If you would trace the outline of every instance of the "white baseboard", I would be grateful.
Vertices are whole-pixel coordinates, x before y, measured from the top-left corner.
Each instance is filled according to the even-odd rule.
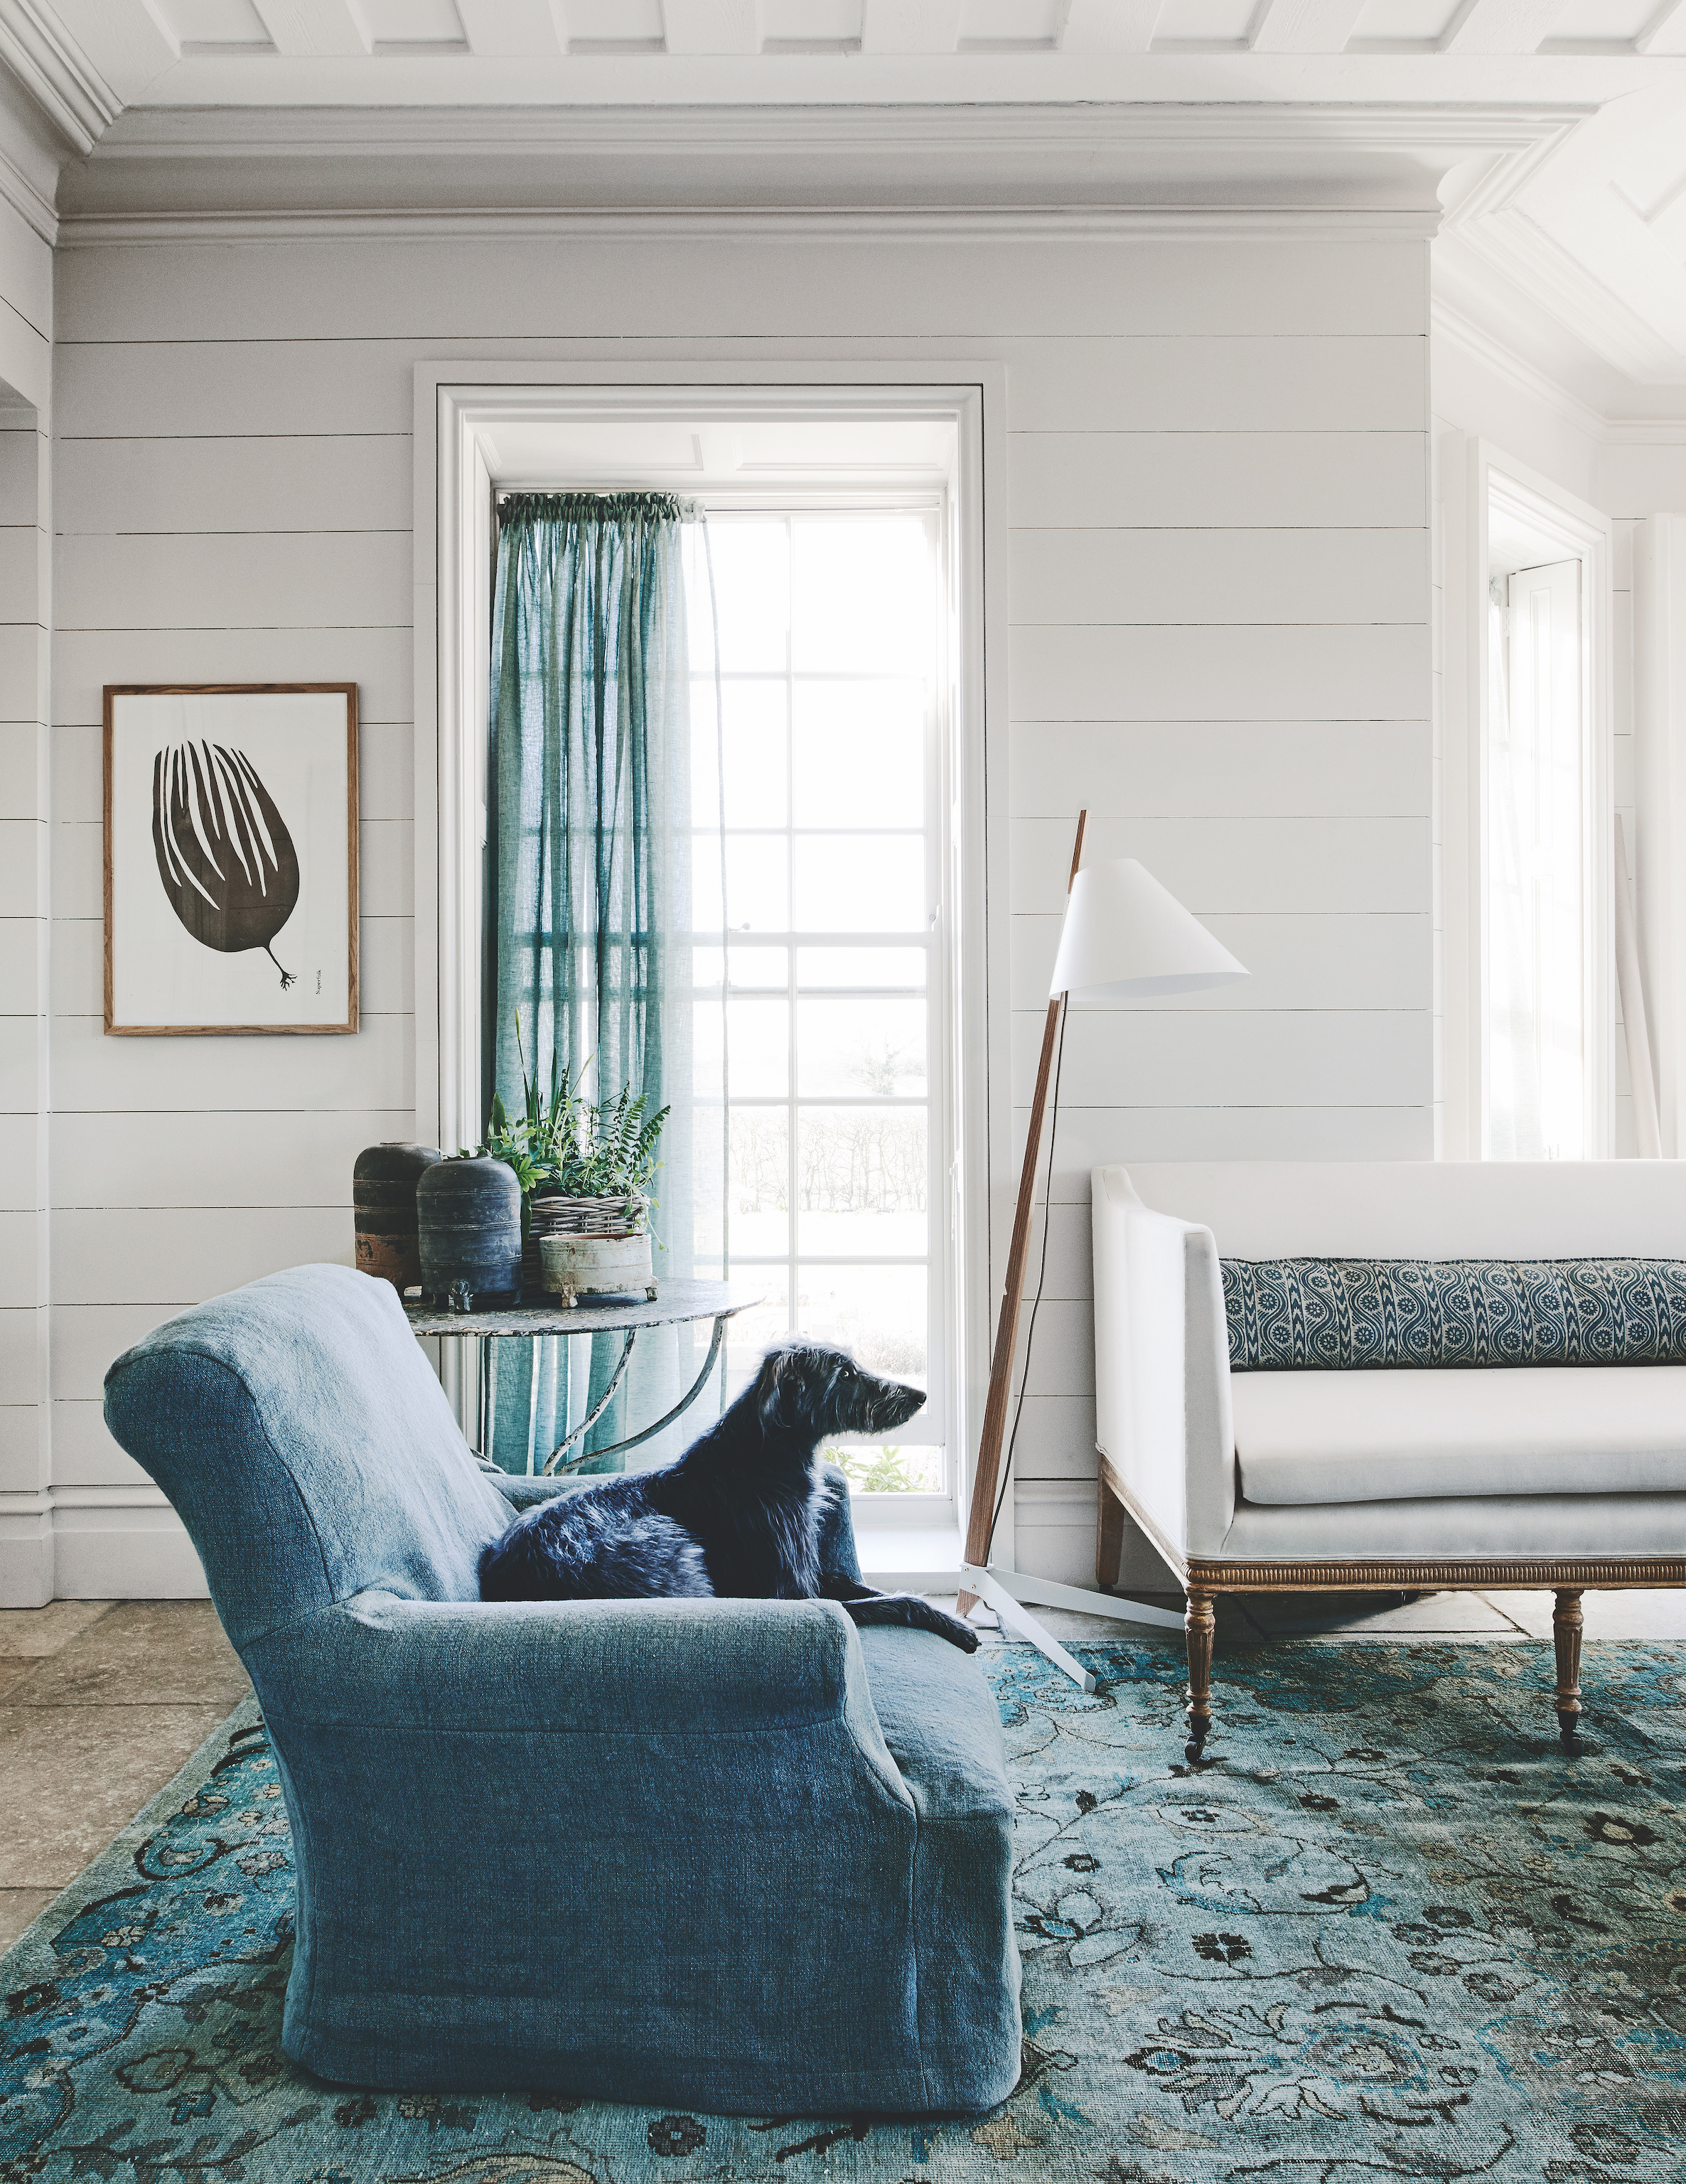
[[[46,1605],[55,1597],[55,1537],[51,1509],[37,1513],[0,1515],[0,1607],[31,1608]]]
[[[54,1597],[68,1599],[208,1599],[209,1588],[198,1555],[175,1513],[167,1507],[55,1509]]]
[[[209,1596],[203,1567],[181,1520],[154,1489],[97,1489],[48,1490],[43,1507],[0,1513],[0,1607],[36,1607],[54,1599],[198,1599]]]

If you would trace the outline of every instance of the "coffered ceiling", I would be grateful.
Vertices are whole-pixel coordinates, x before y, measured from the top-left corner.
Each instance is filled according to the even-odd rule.
[[[1565,98],[1570,78],[1596,100],[1640,81],[1644,68],[1686,53],[1686,0],[3,0],[0,21],[14,65],[69,60],[92,107],[214,105],[815,102]]]
[[[1434,209],[1436,184],[1448,210],[1436,251],[1436,292],[1448,322],[1520,349],[1597,417],[1686,419],[1686,0],[0,0],[0,57],[54,130],[65,164],[53,212],[66,242],[169,220],[490,205],[548,211],[718,205],[891,214],[935,205],[1066,218],[1125,206],[1169,214],[1215,206]]]

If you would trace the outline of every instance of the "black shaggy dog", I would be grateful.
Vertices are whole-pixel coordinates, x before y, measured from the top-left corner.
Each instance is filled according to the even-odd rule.
[[[831,1491],[819,1462],[820,1444],[832,1435],[893,1431],[923,1406],[922,1390],[864,1373],[843,1350],[798,1341],[770,1351],[754,1380],[707,1432],[671,1466],[616,1476],[524,1513],[480,1558],[482,1597],[489,1601],[683,1596],[837,1599],[858,1623],[893,1623],[932,1630],[970,1652],[979,1642],[971,1627],[912,1595],[883,1595],[823,1564],[821,1542]]]

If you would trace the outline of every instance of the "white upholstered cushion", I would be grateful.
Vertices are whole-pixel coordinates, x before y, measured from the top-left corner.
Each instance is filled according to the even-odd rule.
[[[1308,1506],[1238,1504],[1217,1556],[1226,1561],[1387,1562],[1405,1559],[1557,1559],[1583,1557],[1686,1557],[1686,1495],[1626,1494],[1449,1498]]]
[[[1686,1490],[1686,1366],[1256,1373],[1233,1374],[1231,1390],[1241,1496],[1250,1505],[1299,1506],[1459,1497],[1677,1492]]]

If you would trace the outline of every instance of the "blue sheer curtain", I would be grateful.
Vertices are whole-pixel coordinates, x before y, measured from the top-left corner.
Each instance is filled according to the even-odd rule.
[[[658,1279],[715,1271],[695,1265],[696,1212],[722,1192],[717,1129],[698,1146],[692,1031],[700,969],[708,976],[715,951],[696,952],[691,879],[697,839],[693,800],[683,528],[702,520],[697,504],[665,493],[507,494],[499,507],[492,633],[487,832],[483,1094],[520,1112],[520,1049],[548,1084],[553,1053],[601,1100],[629,1085],[654,1110],[671,1104],[655,1190]],[[541,1468],[562,1435],[598,1401],[621,1352],[620,1336],[498,1345],[493,1455],[507,1470]],[[694,1346],[689,1331],[641,1334],[626,1382],[581,1447],[596,1451],[662,1413],[693,1376]],[[636,1460],[668,1453],[665,1443],[648,1443]],[[620,1467],[611,1456],[587,1468]]]

